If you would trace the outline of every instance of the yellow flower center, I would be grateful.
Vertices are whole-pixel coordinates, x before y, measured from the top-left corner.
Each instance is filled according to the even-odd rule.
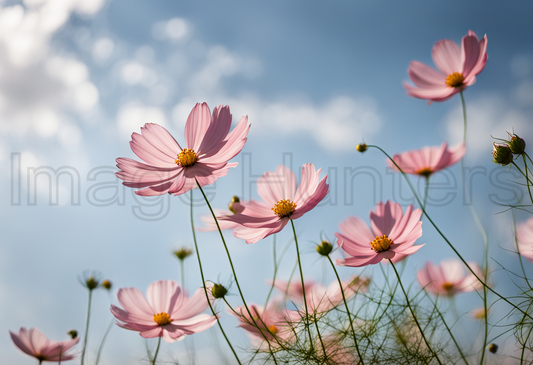
[[[292,214],[296,208],[296,204],[290,200],[288,199],[284,199],[286,200],[281,200],[277,202],[271,210],[277,215],[281,218],[288,217]]]
[[[448,75],[445,82],[448,86],[453,88],[457,88],[463,85],[463,80],[464,82],[465,78],[462,73],[455,72],[449,75]]]
[[[175,161],[176,164],[183,167],[189,167],[194,165],[197,161],[197,155],[194,150],[186,148],[185,148],[177,155],[177,159]]]
[[[432,171],[431,169],[426,167],[427,168],[423,168],[417,171],[416,170],[416,174],[423,176],[427,178],[433,173],[433,169]]]
[[[377,236],[374,240],[369,243],[372,247],[371,247],[374,251],[379,252],[385,251],[389,249],[392,244],[394,243],[393,241],[389,239],[387,235],[380,236],[382,237]]]
[[[162,326],[165,325],[166,325],[173,321],[172,320],[169,314],[165,312],[161,312],[154,315],[153,319],[157,324]]]
[[[268,327],[269,330],[272,335],[276,335],[277,331],[278,331],[275,325],[270,325],[272,326]]]
[[[447,291],[451,291],[453,289],[454,285],[452,283],[446,282],[442,284],[443,289],[445,289]]]

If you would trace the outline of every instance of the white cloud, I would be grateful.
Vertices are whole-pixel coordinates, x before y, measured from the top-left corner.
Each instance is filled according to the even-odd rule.
[[[160,108],[152,107],[147,107],[138,102],[130,102],[121,107],[117,116],[117,121],[121,139],[125,140],[129,140],[132,132],[140,133],[140,127],[144,126],[145,123],[155,123],[164,126],[166,125],[166,118],[164,113]]]
[[[97,12],[103,5],[104,0],[24,0],[25,7],[17,5],[0,8],[0,133],[10,137],[25,137],[29,134],[42,138],[58,137],[61,143],[66,139],[57,134],[64,128],[71,131],[80,129],[72,125],[72,113],[83,118],[86,112],[96,107],[99,101],[99,92],[91,81],[87,66],[73,56],[57,54],[50,46],[51,38],[68,20],[72,12],[88,16]],[[79,142],[82,138],[74,138]]]

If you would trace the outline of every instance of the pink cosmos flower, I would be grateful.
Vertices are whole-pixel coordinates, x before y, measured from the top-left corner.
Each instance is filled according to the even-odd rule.
[[[133,133],[130,145],[133,152],[145,163],[126,158],[117,158],[117,166],[121,171],[116,173],[126,186],[138,189],[135,194],[146,196],[161,195],[167,193],[177,195],[182,194],[196,187],[195,178],[201,186],[212,184],[219,178],[226,175],[230,167],[235,167],[238,163],[227,163],[243,149],[249,128],[247,116],[243,117],[233,131],[229,133],[232,117],[228,106],[219,106],[214,109],[212,116],[206,103],[198,103],[191,112],[186,122],[185,131],[186,148],[183,149],[167,130],[160,125],[148,123],[141,129],[141,134]]]
[[[422,235],[421,220],[422,211],[418,209],[413,210],[413,205],[409,206],[404,214],[399,204],[388,201],[386,204],[378,203],[375,212],[370,212],[371,229],[362,220],[356,217],[348,217],[340,226],[341,233],[335,233],[338,245],[350,256],[343,260],[337,259],[337,265],[359,267],[378,263],[384,259],[390,259],[395,262],[418,251],[424,245],[413,246],[416,240]]]
[[[239,327],[243,328],[249,334],[256,344],[258,344],[265,341],[265,337],[269,341],[271,346],[276,346],[277,342],[292,342],[295,338],[292,324],[301,321],[301,316],[293,311],[289,311],[281,307],[280,302],[272,299],[266,308],[252,304],[247,305],[253,317],[253,321],[244,306],[236,307],[235,312],[229,312],[237,317],[240,323]]]
[[[217,320],[215,316],[201,314],[208,306],[203,287],[199,288],[190,299],[186,292],[174,281],[161,280],[150,284],[147,291],[147,300],[138,288],[123,288],[118,291],[118,300],[123,309],[111,304],[111,312],[117,319],[117,325],[126,329],[140,332],[140,336],[144,338],[162,337],[167,342],[181,341],[185,336],[206,330],[215,324]]]
[[[442,260],[439,266],[428,261],[423,268],[417,272],[417,278],[421,286],[430,292],[436,295],[441,295],[452,296],[461,292],[468,292],[482,288],[482,285],[471,272],[465,276],[464,265],[458,259]],[[475,271],[479,278],[483,275],[476,262],[469,262],[469,266]]]
[[[334,280],[327,288],[323,285],[310,280],[305,281],[305,292],[308,311],[317,314],[324,313],[334,308],[343,303],[343,298],[338,281]],[[287,295],[293,303],[303,304],[303,295],[301,282],[295,281],[290,283],[280,280],[276,280],[275,287],[282,293]],[[350,298],[359,290],[366,290],[369,282],[354,275],[348,282],[343,282],[343,289],[346,299]]]
[[[40,364],[43,361],[58,362],[56,361],[66,361],[74,359],[77,355],[67,353],[70,348],[71,348],[79,342],[79,337],[70,340],[62,341],[57,341],[49,340],[38,328],[31,328],[27,331],[25,327],[21,327],[18,334],[10,332],[11,337],[16,346],[25,353],[38,359]]]
[[[423,63],[418,61],[412,61],[408,68],[408,75],[415,86],[411,86],[406,82],[403,83],[408,95],[414,97],[422,99],[427,99],[429,104],[433,101],[444,101],[450,98],[455,94],[474,84],[476,80],[476,75],[480,73],[484,68],[487,61],[487,35],[480,42],[477,36],[473,31],[469,30],[467,35],[462,38],[461,46],[457,45],[454,41],[446,39],[438,41],[434,46],[432,52],[432,57],[438,71]]]
[[[302,178],[300,186],[296,189],[296,181],[295,174],[284,165],[278,166],[276,172],[266,172],[258,181],[258,193],[265,203],[254,201],[242,202],[238,203],[244,208],[241,213],[220,217],[220,221],[229,221],[237,223],[242,226],[234,230],[234,235],[239,238],[245,239],[247,243],[254,243],[270,235],[281,231],[289,221],[299,218],[312,209],[326,196],[329,190],[329,186],[326,182],[327,175],[319,181],[321,169],[316,170],[313,164],[309,163],[302,166]]]
[[[467,150],[464,142],[452,148],[448,148],[447,143],[444,142],[439,146],[424,147],[420,150],[413,150],[394,155],[393,159],[404,173],[418,175],[428,178],[433,173],[448,167],[461,160]],[[387,160],[389,167],[397,171],[399,171],[392,161]]]
[[[533,218],[529,218],[528,220],[518,225],[516,231],[518,242],[520,254],[529,260],[533,262]]]

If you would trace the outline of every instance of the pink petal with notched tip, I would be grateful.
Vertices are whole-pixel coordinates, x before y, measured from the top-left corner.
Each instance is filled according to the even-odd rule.
[[[341,231],[345,236],[350,237],[350,240],[361,245],[367,245],[375,238],[372,232],[366,223],[361,219],[357,217],[351,216],[338,225]]]
[[[176,321],[186,319],[195,316],[204,311],[208,307],[208,303],[206,299],[204,289],[199,287],[191,297],[182,302],[182,307],[175,307],[171,313],[171,318]]]
[[[462,38],[461,51],[461,59],[462,67],[461,72],[466,79],[470,75],[472,70],[477,64],[479,60],[481,50],[479,43],[478,38],[475,34],[471,35],[470,34]]]
[[[412,61],[409,65],[408,70],[408,74],[410,78],[416,86],[421,87],[437,87],[442,88],[445,83],[447,75],[444,74],[421,62],[417,61]]]
[[[147,318],[152,319],[153,315],[155,314],[155,310],[151,306],[146,300],[144,296],[140,290],[136,288],[120,288],[117,294],[118,301],[122,308],[131,315],[140,318]],[[149,321],[146,320],[146,324],[152,324],[153,320]]]
[[[315,208],[317,204],[321,202],[325,198],[329,192],[329,186],[326,181],[326,176],[320,182],[308,199],[299,207],[297,207],[291,216],[291,219],[296,219],[302,216],[309,211]]]
[[[397,222],[401,219],[402,215],[402,209],[400,205],[387,201],[386,204],[379,202],[376,207],[376,212],[370,211],[370,219],[373,233],[377,236],[389,235],[391,231],[394,227]]]
[[[220,143],[218,151],[214,154],[211,152],[203,157],[203,161],[207,163],[219,163],[227,161],[231,159],[237,155],[242,149],[247,141],[246,135],[249,131],[250,127],[247,116],[242,117],[240,121],[233,131],[229,133],[224,141]]]
[[[460,92],[460,88],[453,88],[449,87],[445,84],[442,86],[429,87],[425,88],[420,88],[412,86],[405,82],[402,84],[407,91],[409,96],[410,96],[422,99],[429,99],[432,101],[443,101],[447,100],[456,94]]]
[[[63,361],[73,360],[76,355],[68,354],[67,351],[79,342],[79,338],[63,341],[55,341],[49,340],[38,328],[31,328],[28,330],[22,326],[17,334],[10,331],[10,335],[15,345],[23,352],[29,355],[43,360],[44,361],[58,361],[60,356]]]
[[[179,153],[182,149],[178,142],[174,138],[165,128],[157,124],[153,123],[146,123],[141,129],[141,133],[148,142],[152,144],[155,148],[159,149],[162,153],[171,158],[176,158]]]
[[[339,259],[336,260],[337,265],[355,267],[360,267],[380,263],[378,262],[382,261],[383,257],[374,252],[375,253],[368,256],[349,257],[343,260]]]
[[[176,159],[181,150],[177,144],[174,153],[170,154],[167,154],[163,152],[157,147],[147,140],[145,136],[135,133],[131,135],[132,141],[130,142],[130,146],[133,152],[146,163],[155,166],[165,168],[171,168],[176,167],[175,159]]]
[[[259,196],[266,202],[266,204],[272,207],[280,200],[289,199],[293,202],[296,189],[296,179],[294,173],[285,166],[281,165],[277,167],[276,172],[265,172],[262,177],[259,178],[257,182],[257,188]]]
[[[194,149],[198,154],[203,155],[216,154],[222,146],[221,143],[228,134],[231,127],[232,116],[228,106],[217,106],[213,111],[212,120],[208,128],[205,132],[201,145],[196,149]]]
[[[169,314],[173,312],[175,307],[180,307],[183,301],[183,297],[182,290],[175,281],[159,280],[149,285],[147,292],[147,300],[154,312],[154,314],[163,312]]]
[[[199,148],[211,123],[211,114],[209,108],[205,102],[203,103],[197,103],[189,115],[186,123],[185,130],[185,136],[186,144],[187,148],[194,150],[196,152]]]
[[[276,226],[271,228],[250,228],[242,226],[235,229],[233,233],[235,237],[246,240],[246,244],[254,243],[262,239],[263,239],[272,234],[280,232],[290,220],[286,219],[287,220],[279,220]]]
[[[436,42],[432,50],[432,56],[434,63],[440,71],[447,75],[451,74],[455,72],[462,72],[461,55],[461,50],[459,46],[453,40],[444,39]]]

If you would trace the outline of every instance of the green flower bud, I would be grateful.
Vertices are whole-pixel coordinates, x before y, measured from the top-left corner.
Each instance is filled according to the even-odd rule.
[[[524,153],[526,144],[524,140],[515,134],[514,134],[510,136],[509,147],[512,153],[518,155],[520,155]]]
[[[216,299],[224,298],[224,297],[227,293],[227,289],[221,284],[214,284],[211,290],[212,292],[212,296]]]
[[[237,214],[237,212],[233,206],[234,203],[239,203],[240,201],[239,197],[235,196],[233,196],[230,203],[229,202],[228,208],[233,214]]]
[[[92,275],[87,278],[85,282],[86,286],[89,290],[92,290],[98,287],[99,283],[98,280],[96,280]]]
[[[496,353],[498,350],[498,345],[497,345],[493,343],[488,346],[488,348],[489,352],[494,353]]]
[[[112,285],[111,281],[107,280],[104,280],[101,285],[106,289],[109,290],[111,289]]]
[[[505,166],[511,163],[513,159],[513,155],[508,145],[504,144],[499,144],[493,143],[493,149],[492,153],[494,160],[494,162],[503,165],[501,166]]]
[[[356,147],[356,149],[357,151],[362,153],[366,151],[367,150],[367,146],[366,143],[361,143],[363,144],[358,144]]]
[[[316,251],[321,255],[324,256],[328,256],[331,252],[333,248],[331,243],[325,240],[321,242],[321,244],[316,247]]]
[[[74,329],[72,329],[68,331],[67,334],[71,336],[72,339],[74,339],[78,337],[78,332]]]
[[[181,248],[173,252],[174,255],[181,261],[190,256],[194,253],[193,252],[191,249],[184,247]]]

